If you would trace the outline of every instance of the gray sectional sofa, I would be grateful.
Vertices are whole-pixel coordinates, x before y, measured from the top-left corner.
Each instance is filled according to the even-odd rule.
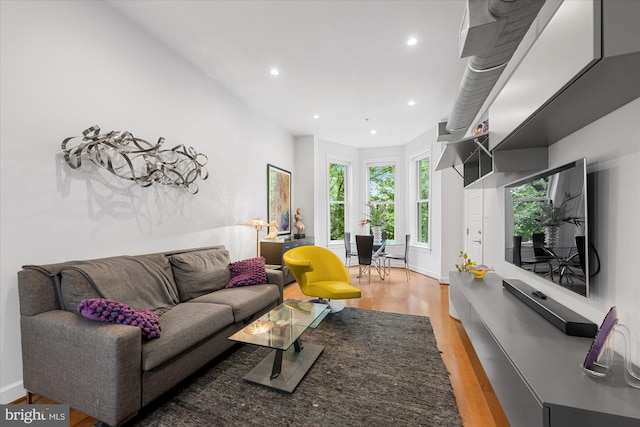
[[[21,325],[24,386],[29,395],[36,393],[66,404],[109,425],[119,425],[136,415],[139,410],[235,344],[227,338],[251,321],[277,306],[283,299],[282,272],[267,269],[267,284],[232,288],[225,288],[231,277],[229,253],[223,246],[134,256],[126,256],[25,267],[18,273]],[[140,327],[90,320],[78,314],[77,308],[82,299],[104,298],[126,304],[136,310],[150,310],[159,315],[160,338],[143,340]]]

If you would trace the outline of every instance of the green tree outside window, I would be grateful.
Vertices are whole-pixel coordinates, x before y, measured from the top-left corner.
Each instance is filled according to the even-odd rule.
[[[387,223],[383,230],[386,234],[386,238],[391,240],[395,238],[395,165],[376,165],[368,167],[369,175],[369,195],[368,200],[377,205],[385,205],[385,210]]]
[[[416,161],[417,179],[417,231],[418,233],[416,241],[421,243],[428,244],[429,242],[429,191],[430,169],[430,159],[428,156],[419,159]]]
[[[548,187],[548,182],[542,179],[516,187],[511,188],[511,198],[513,203],[514,223],[514,235],[522,237],[522,242],[531,242],[533,233],[544,233],[544,226],[537,218],[541,208],[546,202]]]
[[[330,240],[341,240],[344,238],[345,228],[346,202],[346,178],[347,164],[329,163],[329,226]]]

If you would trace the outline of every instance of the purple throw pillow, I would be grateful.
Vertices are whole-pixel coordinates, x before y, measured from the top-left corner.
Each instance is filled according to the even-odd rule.
[[[136,311],[128,305],[105,299],[100,298],[96,299],[85,299],[78,305],[78,312],[84,317],[91,320],[135,326],[141,329],[143,338],[147,340],[160,337],[161,328],[159,322],[158,315],[149,310]]]
[[[257,258],[252,258],[236,262],[229,264],[229,268],[231,273],[232,278],[225,287],[230,288],[253,285],[263,284],[267,283],[267,280],[265,264],[265,259],[261,257]]]

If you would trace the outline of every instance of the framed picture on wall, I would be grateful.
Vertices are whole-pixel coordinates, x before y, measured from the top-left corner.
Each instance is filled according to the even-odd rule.
[[[291,234],[291,173],[268,163],[267,168],[268,200],[267,214],[269,223],[275,219],[277,226],[278,234]]]

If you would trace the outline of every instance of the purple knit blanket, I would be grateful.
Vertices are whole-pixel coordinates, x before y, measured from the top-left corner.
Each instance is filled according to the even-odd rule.
[[[160,328],[158,315],[149,310],[136,311],[128,305],[105,299],[100,298],[98,299],[86,299],[81,302],[78,307],[78,312],[84,317],[88,319],[103,322],[114,323],[133,326],[140,328],[142,332],[142,337],[147,340],[160,337],[161,326]]]

